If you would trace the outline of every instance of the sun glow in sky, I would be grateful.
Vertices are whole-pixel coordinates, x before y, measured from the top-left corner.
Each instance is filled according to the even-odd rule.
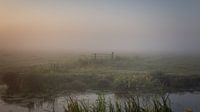
[[[94,1],[90,0],[86,1],[55,1],[51,0],[47,1],[37,1],[21,0],[17,1],[13,0],[7,1],[0,1],[0,50],[52,50],[86,51],[117,51],[140,52],[147,52],[164,51],[171,52],[193,51],[197,52],[200,47],[199,42],[200,44],[200,11],[199,13],[200,6],[200,2],[188,1],[189,2],[179,1],[151,1],[147,0],[141,1]]]

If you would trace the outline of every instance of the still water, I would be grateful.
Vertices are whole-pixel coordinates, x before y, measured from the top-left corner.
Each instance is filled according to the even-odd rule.
[[[50,98],[27,98],[25,99],[17,97],[5,97],[1,96],[0,103],[0,112],[64,112],[64,107],[63,107],[66,103],[66,98],[68,98],[69,97],[69,94],[65,94],[67,95],[61,95],[56,97]],[[200,110],[200,92],[180,92],[178,93],[170,93],[169,96],[171,102],[171,106],[174,112],[183,112],[185,108],[192,108],[194,112],[199,112]],[[91,92],[85,92],[83,93],[76,93],[70,94],[70,96],[76,97],[78,99],[87,101],[92,103],[93,102],[97,99],[98,96],[97,93]],[[104,93],[105,95],[106,101],[108,101],[113,100],[111,101],[119,100],[123,101],[124,98],[111,92]]]

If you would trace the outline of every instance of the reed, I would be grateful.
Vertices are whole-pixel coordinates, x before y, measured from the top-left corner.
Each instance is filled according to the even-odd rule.
[[[67,103],[65,107],[64,105],[65,111],[66,112],[172,112],[172,110],[170,106],[170,102],[168,97],[164,97],[156,98],[150,99],[152,100],[148,102],[149,104],[145,106],[140,104],[145,101],[140,101],[139,97],[131,97],[127,99],[127,100],[123,102],[117,101],[113,103],[112,101],[106,102],[105,97],[101,95],[97,97],[97,100],[92,104],[90,104],[80,100],[70,97],[67,101]]]

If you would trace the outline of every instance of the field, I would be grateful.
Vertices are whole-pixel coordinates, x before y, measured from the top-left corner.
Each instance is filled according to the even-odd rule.
[[[71,55],[60,57],[49,57],[51,56],[38,57],[36,56],[31,58],[27,56],[14,56],[16,57],[4,55],[1,59],[1,82],[7,85],[9,89],[8,90],[16,92],[18,91],[34,93],[33,92],[51,92],[66,90],[70,91],[73,90],[83,91],[88,90],[100,90],[123,91],[131,91],[135,90],[142,91],[152,91],[163,90],[163,88],[168,91],[197,90],[200,83],[200,57],[174,56],[143,56],[121,55],[117,56],[113,59],[97,59],[83,58],[79,55]]]

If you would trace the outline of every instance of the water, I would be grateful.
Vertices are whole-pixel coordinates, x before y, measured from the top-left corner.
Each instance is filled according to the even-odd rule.
[[[0,102],[0,112],[64,112],[64,107],[63,107],[66,103],[66,98],[70,95],[63,95],[53,98],[30,98],[22,99],[24,98],[15,97],[9,98],[1,97]],[[184,112],[182,111],[186,108],[192,108],[194,112],[199,112],[200,110],[200,92],[183,92],[179,93],[170,93],[169,96],[170,99],[172,104],[171,106],[174,111],[177,112]],[[96,93],[92,92],[86,92],[84,93],[73,93],[73,95],[72,96],[77,98],[81,100],[89,101],[90,103],[94,102],[97,98],[98,95]],[[110,92],[106,93],[105,94],[106,101],[109,101],[110,99],[113,101],[117,100],[115,99],[121,100],[125,99],[124,98],[120,96]]]
[[[198,92],[191,93],[187,92],[183,93],[170,94],[170,99],[172,103],[171,107],[172,105],[172,107],[175,111],[176,112],[183,112],[183,109],[187,108],[191,108],[195,111],[193,112],[199,112],[200,110],[200,93]]]

